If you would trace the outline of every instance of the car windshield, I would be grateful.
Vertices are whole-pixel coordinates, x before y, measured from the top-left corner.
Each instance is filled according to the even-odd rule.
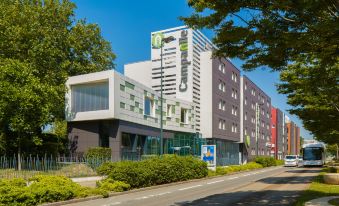
[[[285,159],[290,159],[288,160],[292,159],[296,159],[296,156],[285,156]]]

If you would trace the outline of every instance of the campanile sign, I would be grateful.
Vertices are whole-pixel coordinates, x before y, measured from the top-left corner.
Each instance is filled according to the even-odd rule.
[[[179,39],[179,43],[181,62],[181,77],[179,86],[179,90],[180,92],[184,92],[187,91],[188,70],[188,65],[192,64],[190,63],[192,62],[188,61],[188,39],[187,34],[188,36],[188,32],[187,30],[183,30],[182,32],[181,30],[181,35]]]

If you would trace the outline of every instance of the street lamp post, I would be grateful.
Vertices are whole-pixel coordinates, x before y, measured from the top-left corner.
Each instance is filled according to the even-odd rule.
[[[168,36],[170,37],[162,38],[161,41],[161,66],[160,70],[161,76],[160,82],[161,80],[161,86],[160,91],[161,89],[160,100],[160,155],[163,155],[163,47],[165,43],[168,43],[175,40],[176,39],[172,36]]]

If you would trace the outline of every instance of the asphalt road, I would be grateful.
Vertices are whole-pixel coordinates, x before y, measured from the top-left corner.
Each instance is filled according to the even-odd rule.
[[[320,168],[295,168],[276,167],[272,168],[266,168],[259,170],[210,179],[206,179],[187,183],[174,185],[116,196],[104,199],[95,200],[73,204],[67,206],[112,206],[116,205],[127,206],[157,206],[164,205],[181,206],[232,205],[244,205],[248,206],[269,205],[291,205],[302,190],[306,189],[311,180],[320,172]]]

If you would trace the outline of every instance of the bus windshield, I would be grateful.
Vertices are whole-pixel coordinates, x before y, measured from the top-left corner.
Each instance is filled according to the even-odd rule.
[[[321,160],[322,158],[322,148],[313,148],[309,147],[311,148],[304,148],[303,155],[303,159],[306,160]]]

